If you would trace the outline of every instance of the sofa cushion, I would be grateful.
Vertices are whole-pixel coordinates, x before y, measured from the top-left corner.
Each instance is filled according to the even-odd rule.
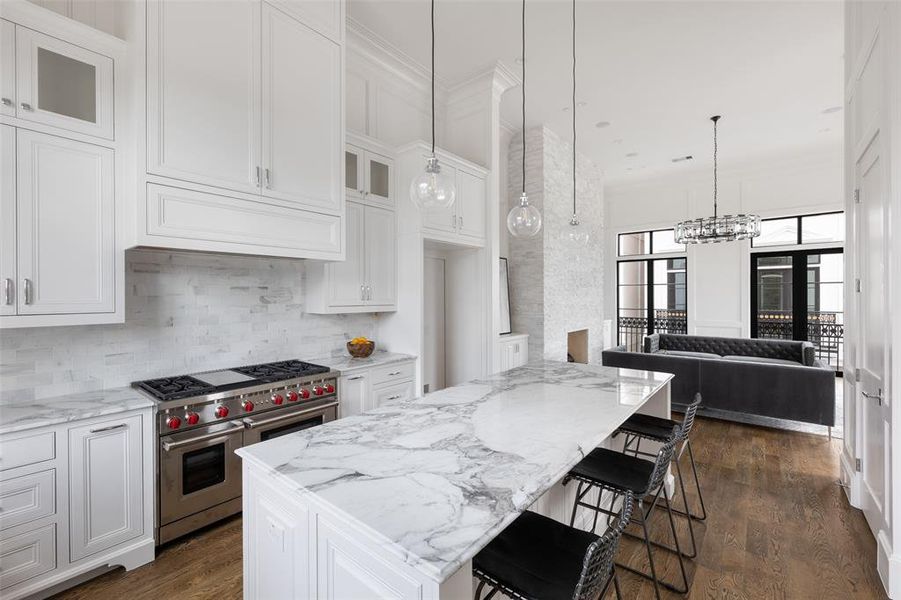
[[[771,364],[777,364],[799,366],[802,364],[792,360],[751,356],[739,356],[729,355],[722,357],[725,360],[741,362],[751,362]]]
[[[747,338],[731,338],[707,336],[698,336],[679,334],[659,334],[659,346],[660,350],[701,352],[712,353],[722,356],[757,356],[767,358],[796,361],[801,364],[805,359],[803,348],[807,342],[787,340]]]
[[[658,352],[670,356],[677,356],[697,358],[716,359],[722,358],[720,355],[712,353],[691,351],[669,350],[662,350]]]

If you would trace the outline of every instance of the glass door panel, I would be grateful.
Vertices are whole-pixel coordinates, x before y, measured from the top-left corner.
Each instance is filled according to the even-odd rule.
[[[682,258],[674,259],[660,259],[652,260],[653,268],[653,326],[652,331],[659,333],[666,333],[683,334],[687,333],[687,292],[686,269],[687,259]]]
[[[623,345],[630,351],[640,351],[643,337],[648,333],[648,265],[647,261],[618,262],[618,344]]]
[[[775,339],[793,339],[793,260],[791,254],[781,256],[757,256],[756,289],[757,309],[756,313],[757,331],[756,337]]]
[[[843,318],[843,284],[844,262],[842,253],[808,254],[807,259],[806,279],[807,339],[817,347],[817,358],[839,370],[842,366],[844,329]]]
[[[391,166],[389,160],[377,155],[367,154],[368,195],[371,200],[376,200],[384,202],[389,202],[392,196],[391,183]]]

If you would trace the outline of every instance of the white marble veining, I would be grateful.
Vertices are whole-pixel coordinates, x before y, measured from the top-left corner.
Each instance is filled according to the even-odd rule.
[[[40,400],[23,399],[19,400],[5,400],[0,403],[0,434],[14,432],[72,421],[117,413],[154,406],[154,402],[129,386],[111,389],[80,393]]]
[[[342,355],[322,357],[306,360],[311,363],[330,367],[332,369],[340,372],[341,376],[360,370],[373,368],[417,359],[413,355],[383,351],[376,351],[367,358],[354,358],[347,354]]]
[[[305,496],[309,494],[345,516],[355,525],[348,535],[362,531],[384,542],[384,548],[440,583],[446,580],[576,464],[591,449],[597,446],[673,377],[669,374],[547,361],[539,361],[513,370],[282,437],[238,450],[244,459],[265,470],[278,485]]]

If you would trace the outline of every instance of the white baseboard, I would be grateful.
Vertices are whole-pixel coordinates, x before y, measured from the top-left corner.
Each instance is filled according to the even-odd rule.
[[[840,455],[840,481],[843,485],[844,490],[849,502],[852,507],[861,509],[861,491],[860,476],[850,458],[843,451]]]

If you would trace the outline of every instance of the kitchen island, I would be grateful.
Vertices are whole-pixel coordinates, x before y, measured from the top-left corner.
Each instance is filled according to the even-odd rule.
[[[590,449],[603,444],[630,415],[639,411],[668,417],[670,400],[670,374],[580,364],[541,361],[417,398],[240,449],[244,475],[244,598],[371,598],[468,599],[472,597],[471,558],[522,512],[529,508],[567,522],[575,485],[560,486],[561,479]]]

